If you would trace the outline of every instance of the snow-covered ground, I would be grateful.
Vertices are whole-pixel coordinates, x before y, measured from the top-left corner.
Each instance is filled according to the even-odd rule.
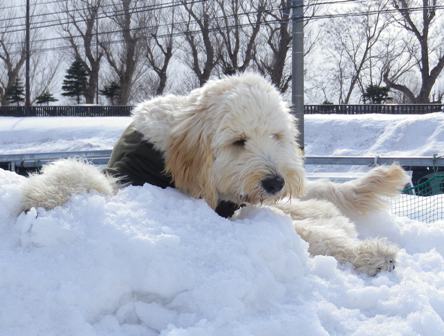
[[[401,156],[414,156],[431,155],[439,153],[443,154],[444,148],[444,113],[439,112],[423,115],[382,115],[378,114],[356,115],[305,115],[306,125],[306,151],[308,155],[355,155],[359,156],[372,155]]]
[[[0,154],[33,153],[43,152],[74,151],[102,149],[111,149],[123,130],[130,121],[130,117],[100,117],[96,118],[90,117],[37,117],[26,118],[0,117]]]
[[[307,155],[391,155],[395,156],[414,155],[430,155],[443,152],[444,146],[444,113],[435,113],[424,115],[380,115],[376,114],[360,115],[305,115],[305,149]],[[108,117],[100,118],[96,117],[26,118],[0,117],[0,154],[105,149],[111,149],[114,143],[130,121],[130,117]]]
[[[395,242],[401,248],[395,272],[381,274],[372,278],[357,273],[348,265],[340,265],[331,257],[308,257],[306,243],[295,234],[287,217],[268,208],[246,208],[236,218],[229,220],[218,217],[203,201],[192,199],[172,189],[163,190],[153,186],[127,187],[109,199],[97,194],[78,195],[64,206],[50,211],[39,210],[17,215],[23,177],[0,169],[0,319],[0,336],[57,335],[193,336],[384,335],[442,335],[444,328],[444,220],[427,224],[383,212],[356,219],[361,238],[380,236]],[[441,113],[425,116],[306,116],[306,148],[309,155],[347,154],[428,155],[442,151],[444,140],[444,118]],[[130,119],[124,118],[0,118],[0,154],[70,150],[109,149]],[[443,201],[443,196],[436,196],[436,204]]]

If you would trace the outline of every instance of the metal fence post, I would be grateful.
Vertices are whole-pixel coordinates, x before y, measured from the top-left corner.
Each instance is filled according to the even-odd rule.
[[[292,76],[292,112],[297,119],[299,135],[297,140],[301,149],[304,150],[304,30],[303,32],[304,24],[304,4],[303,0],[293,0],[292,3]]]

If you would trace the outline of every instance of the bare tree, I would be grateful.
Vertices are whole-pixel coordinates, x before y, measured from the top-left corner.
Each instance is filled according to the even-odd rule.
[[[112,0],[111,10],[107,11],[108,22],[107,29],[110,33],[100,42],[108,63],[120,88],[119,95],[118,104],[123,105],[127,105],[131,97],[131,88],[141,74],[140,72],[144,53],[144,41],[146,30],[150,21],[150,16],[152,12],[148,10],[147,1],[139,0]],[[114,38],[118,35],[119,39]]]
[[[97,47],[96,35],[99,31],[98,22],[100,11],[102,8],[103,0],[64,0],[59,6],[66,14],[61,20],[61,27],[72,50],[74,58],[82,60],[84,68],[86,69],[88,76],[88,80],[85,92],[85,97],[86,103],[93,103],[97,92],[100,67],[103,55],[103,51]]]
[[[232,0],[228,1],[220,0],[216,0],[222,17],[215,20],[218,34],[221,40],[220,62],[223,74],[232,74],[245,71],[253,60],[254,55],[256,52],[256,39],[259,34],[265,11],[265,1],[261,0],[257,1],[250,1]]]
[[[23,75],[24,65],[26,60],[25,39],[25,34],[17,23],[23,20],[15,11],[5,11],[0,22],[0,100],[2,105],[8,104],[8,98],[6,94],[15,83],[18,78]],[[42,35],[40,30],[31,26],[30,43],[30,60],[31,64],[30,69],[30,86],[31,102],[35,101],[35,98],[52,86],[54,82],[60,62],[60,55],[48,56],[42,48],[44,43],[38,39]],[[41,9],[41,7],[31,6],[31,24]]]
[[[269,77],[274,85],[282,92],[286,92],[291,81],[291,72],[289,68],[289,62],[290,58],[289,51],[291,47],[292,37],[292,11],[291,13],[292,4],[292,0],[279,0],[277,1],[268,1],[265,18],[263,23],[264,27],[262,37],[265,47],[256,51],[254,58],[255,64],[259,72]],[[304,27],[306,30],[318,8],[317,5],[318,0],[308,0],[304,9]],[[314,40],[309,32],[305,39],[305,56],[311,52],[314,45]]]
[[[326,37],[328,49],[334,64],[332,79],[335,83],[338,83],[338,102],[344,104],[349,104],[355,89],[359,89],[361,93],[365,92],[366,85],[372,84],[374,64],[379,57],[374,51],[377,44],[380,40],[383,33],[391,23],[383,17],[383,11],[387,6],[388,0],[377,3],[376,9],[373,3],[368,4],[364,15],[359,17],[334,18],[323,27]],[[354,11],[357,7],[352,7],[349,11]],[[373,15],[369,12],[377,13]]]
[[[179,0],[185,11],[185,25],[181,28],[184,34],[187,47],[185,51],[186,54],[190,53],[192,55],[186,55],[186,63],[195,75],[200,86],[206,83],[210,77],[218,61],[219,43],[216,37],[214,19],[217,15],[216,8],[214,1],[186,0]]]
[[[36,98],[45,92],[52,91],[55,79],[57,75],[61,61],[59,55],[48,55],[42,52],[34,53],[31,59],[31,70],[30,74],[31,90],[31,100],[33,104],[36,100]]]
[[[385,85],[388,74],[390,72],[390,80],[394,82],[409,78],[411,82],[417,82],[417,77],[415,74],[414,69],[416,66],[414,59],[408,56],[410,52],[409,51],[414,44],[413,42],[407,43],[405,39],[400,38],[396,32],[391,31],[391,32],[383,37],[376,47],[374,54],[377,59],[375,63],[371,64],[370,81],[372,83],[380,86]],[[401,91],[393,90],[390,92],[394,102],[402,103],[406,103],[410,101]]]
[[[0,78],[0,95],[1,105],[8,105],[8,99],[7,94],[13,86],[18,78],[26,59],[26,54],[24,33],[18,32],[10,32],[10,27],[13,26],[15,13],[16,12],[11,11],[7,12],[3,12],[5,18],[0,23],[0,59],[1,65],[0,67],[2,72]],[[20,41],[19,44],[15,42]]]
[[[442,33],[442,27],[437,27],[436,12],[437,14],[437,0],[421,0],[419,3],[422,8],[420,15],[415,15],[414,10],[419,1],[399,0],[392,0],[392,4],[400,16],[395,17],[397,23],[405,31],[413,37],[413,39],[406,39],[404,43],[409,56],[413,59],[417,69],[419,70],[421,80],[421,84],[417,93],[410,87],[406,84],[401,82],[401,77],[388,66],[384,74],[384,80],[388,87],[401,92],[405,95],[410,102],[415,103],[426,103],[430,101],[430,96],[432,89],[436,82],[444,67],[444,50],[442,47],[444,41]]]
[[[173,56],[174,37],[175,21],[175,15],[176,13],[174,5],[169,16],[165,14],[164,9],[157,10],[152,17],[151,26],[153,27],[147,32],[146,41],[147,45],[146,50],[146,59],[149,66],[154,72],[156,76],[154,80],[155,84],[154,93],[157,95],[161,95],[165,90],[168,78],[168,74],[167,71]],[[159,29],[163,26],[167,27],[164,29]],[[171,15],[171,19],[169,22],[168,19]]]

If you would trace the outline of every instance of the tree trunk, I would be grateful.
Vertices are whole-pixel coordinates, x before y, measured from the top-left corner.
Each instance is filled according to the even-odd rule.
[[[89,72],[89,76],[88,81],[85,92],[85,100],[87,104],[94,104],[95,100],[97,87],[98,83],[99,69],[98,63],[96,63],[91,67],[91,71]]]

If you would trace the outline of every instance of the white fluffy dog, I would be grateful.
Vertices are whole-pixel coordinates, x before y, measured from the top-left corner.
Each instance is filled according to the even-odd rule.
[[[273,204],[293,217],[296,231],[309,243],[309,252],[314,255],[330,255],[342,262],[350,262],[357,270],[373,275],[383,270],[394,270],[396,248],[381,240],[360,241],[349,218],[355,213],[363,213],[381,208],[381,197],[395,195],[406,182],[406,175],[400,167],[394,166],[376,168],[363,178],[350,183],[338,184],[326,181],[320,182],[307,182],[304,177],[303,160],[296,141],[297,132],[294,119],[278,91],[265,79],[255,74],[244,74],[210,82],[186,96],[165,95],[142,103],[133,110],[133,121],[129,128],[133,130],[161,154],[164,161],[164,173],[176,188],[196,198],[202,198],[215,210],[222,202],[229,202],[237,206],[245,204]],[[94,167],[76,160],[61,160],[44,167],[41,174],[30,176],[23,190],[23,210],[38,207],[50,209],[67,201],[71,195],[92,190],[108,195],[112,194],[119,188],[119,181],[125,174],[116,174],[117,178],[102,173]],[[278,202],[289,198],[291,202]],[[128,183],[138,184],[129,179]],[[126,159],[133,160],[130,154]]]

